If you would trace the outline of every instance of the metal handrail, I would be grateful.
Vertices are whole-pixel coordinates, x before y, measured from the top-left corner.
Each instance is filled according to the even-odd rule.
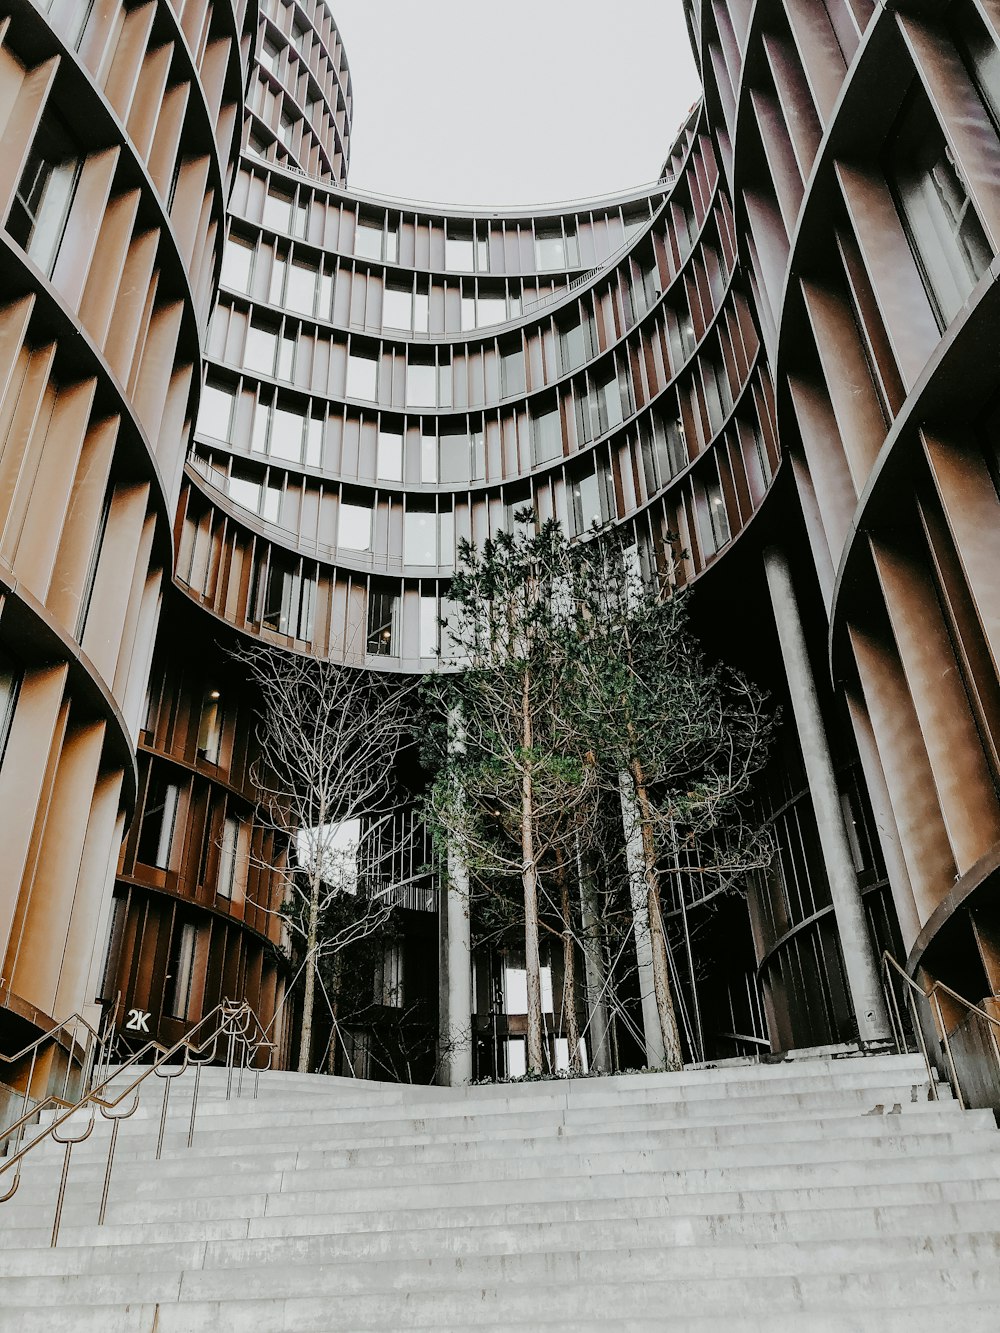
[[[995,1063],[1000,1072],[1000,1046],[997,1035],[1000,1025],[1000,1021],[981,1006],[973,1003],[942,981],[936,980],[926,989],[913,979],[889,952],[885,951],[882,956],[883,986],[897,1051],[902,1053],[907,1047],[903,1023],[895,990],[888,979],[893,971],[906,983],[914,1034],[922,1053],[934,1099],[940,1100],[925,1034],[916,1009],[916,996],[922,997],[931,1008],[944,1050],[953,1090],[962,1109],[967,1109],[966,1099],[961,1086],[948,1029],[941,1007],[941,994],[957,1002],[967,1011],[986,1021]]]
[[[30,1152],[49,1139],[65,1146],[50,1245],[57,1244],[73,1146],[89,1138],[95,1127],[97,1113],[113,1122],[98,1221],[104,1223],[120,1122],[133,1116],[140,1105],[142,1086],[153,1076],[164,1082],[155,1158],[161,1158],[172,1081],[193,1065],[196,1071],[187,1139],[189,1149],[193,1141],[202,1067],[219,1058],[219,1041],[225,1039],[225,1064],[228,1071],[226,1100],[231,1100],[234,1074],[238,1066],[237,1098],[241,1096],[244,1071],[255,1071],[254,1099],[258,1091],[260,1069],[255,1065],[261,1050],[267,1053],[266,1069],[271,1067],[276,1048],[256,1013],[247,1002],[224,1000],[169,1048],[153,1039],[90,1088],[73,1104],[53,1093],[25,1112],[0,1134],[0,1138],[14,1139],[15,1149],[0,1165],[0,1175],[14,1171],[12,1186],[0,1197],[0,1204],[12,1198],[19,1188],[23,1161]],[[28,1123],[49,1107],[59,1110],[54,1119],[27,1143],[22,1140]],[[151,1053],[155,1058],[113,1096],[110,1085],[135,1068]],[[90,1111],[85,1129],[75,1134],[69,1122],[82,1111]],[[129,1095],[134,1099],[126,1111],[118,1109]],[[110,1034],[110,1027],[98,1042],[106,1047]],[[218,1020],[209,1032],[196,1040],[214,1020]]]
[[[99,1033],[82,1014],[75,1012],[41,1035],[22,1049],[10,1055],[0,1052],[0,1065],[15,1065],[31,1056],[25,1096],[29,1095],[39,1055],[47,1044],[56,1042],[58,1037],[74,1028],[69,1036],[70,1046],[67,1053],[71,1056],[82,1045],[84,1053],[82,1063],[84,1069],[91,1052],[91,1043],[98,1044],[102,1039]],[[86,1029],[87,1037],[84,1043],[80,1043],[77,1033],[80,1027]],[[67,1088],[72,1062],[68,1062],[66,1076],[64,1080],[64,1095]]]

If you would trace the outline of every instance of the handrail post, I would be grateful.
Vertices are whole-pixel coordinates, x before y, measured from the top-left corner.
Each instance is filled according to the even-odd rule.
[[[935,988],[932,992],[932,997],[939,1029],[943,1043],[957,1099],[961,1108],[966,1110],[966,1102],[959,1081],[957,1071],[952,1053],[950,1039],[944,1019],[938,992]]]
[[[200,1062],[196,1062],[196,1068],[187,1140],[187,1147],[191,1149],[193,1142],[200,1085],[200,1078],[202,1066]]]
[[[98,1225],[103,1225],[105,1221],[107,1203],[108,1199],[118,1133],[120,1121],[119,1117],[114,1117],[113,1121],[107,1162],[103,1185],[98,1220]]]
[[[927,1047],[926,1038],[920,1021],[920,1017],[916,1007],[916,1002],[912,990],[908,990],[908,995],[915,1034],[917,1038],[924,1061],[930,1090],[933,1100],[938,1101],[940,1098],[937,1083]]]
[[[883,990],[885,995],[887,1012],[889,1016],[896,1048],[896,1053],[901,1055],[905,1053],[904,1033],[898,1009],[898,1005],[886,962],[883,958],[882,976]]]

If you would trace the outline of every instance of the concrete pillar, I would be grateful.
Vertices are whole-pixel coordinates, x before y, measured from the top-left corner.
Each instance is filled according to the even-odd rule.
[[[659,1068],[666,1064],[666,1053],[655,993],[653,957],[647,900],[647,889],[639,813],[628,774],[622,773],[619,779],[619,786],[636,951],[646,1064]]]
[[[842,807],[789,568],[783,552],[770,546],[764,556],[765,571],[797,730],[829,882],[848,983],[861,1042],[882,1041],[891,1037],[877,963],[873,952],[843,818]]]
[[[609,1073],[612,1068],[609,1019],[605,996],[607,976],[601,940],[600,916],[597,899],[597,886],[589,858],[581,852],[577,858],[581,905],[581,929],[584,959],[590,1057],[590,1067],[594,1072]]]
[[[471,924],[470,901],[470,876],[461,841],[457,835],[452,835],[448,843],[446,892],[443,919],[444,946],[441,952],[441,984],[440,1061],[442,1082],[449,1086],[464,1086],[472,1081],[473,1065]],[[461,754],[465,747],[464,728],[460,711],[456,708],[449,714],[449,746],[453,754]]]
[[[463,856],[453,843],[448,848],[448,870],[445,918],[446,934],[444,991],[446,1011],[441,1025],[443,1082],[450,1086],[461,1086],[471,1083],[473,1070],[471,927],[469,907],[469,872]]]

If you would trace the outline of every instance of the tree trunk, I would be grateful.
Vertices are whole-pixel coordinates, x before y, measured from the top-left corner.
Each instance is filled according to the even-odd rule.
[[[534,842],[534,808],[530,752],[532,744],[532,722],[530,708],[530,676],[525,670],[522,681],[522,748],[524,753],[522,777],[521,821],[522,878],[525,916],[525,955],[528,1011],[527,1020],[527,1073],[541,1074],[544,1069],[543,1057],[537,876]]]
[[[577,859],[581,906],[581,917],[591,1058],[590,1065],[595,1072],[609,1073],[613,1067],[607,1001],[605,997],[608,979],[602,942],[602,927],[593,870],[589,855],[578,848]]]
[[[337,1047],[339,1036],[338,1014],[339,1006],[339,991],[342,969],[342,959],[339,952],[335,957],[333,966],[331,982],[331,1023],[332,1027],[328,1058],[328,1074],[335,1075]]]
[[[667,1069],[678,1070],[683,1067],[683,1054],[670,982],[664,926],[661,914],[656,852],[652,826],[649,796],[641,764],[636,758],[632,763],[630,770],[638,809],[646,883],[648,923],[652,953],[654,985]]]
[[[298,1064],[298,1073],[310,1073],[310,1066],[315,998],[316,964],[315,957],[318,937],[319,903],[322,880],[316,872],[311,887],[310,898],[302,1020]]]
[[[575,945],[572,928],[572,915],[569,882],[562,850],[557,852],[557,880],[559,885],[562,921],[563,965],[563,1020],[569,1055],[569,1068],[572,1073],[581,1073],[580,1048],[580,1035],[577,1021],[575,967]]]

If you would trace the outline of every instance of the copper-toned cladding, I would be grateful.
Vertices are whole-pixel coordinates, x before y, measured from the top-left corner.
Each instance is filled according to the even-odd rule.
[[[788,557],[843,805],[844,829],[876,948],[890,946],[979,999],[1000,980],[1000,923],[989,903],[1000,838],[996,446],[991,425],[994,237],[1000,236],[993,11],[963,0],[930,17],[925,4],[689,2],[707,96],[684,123],[657,182],[609,199],[531,209],[464,210],[360,195],[346,188],[353,94],[344,50],[325,2],[190,3],[82,9],[56,0],[46,17],[24,2],[5,5],[0,63],[5,112],[0,172],[5,264],[0,269],[0,586],[0,739],[1,932],[10,1012],[55,1016],[120,991],[169,1035],[225,994],[245,995],[269,1019],[287,983],[273,910],[279,890],[249,855],[251,700],[223,648],[242,633],[380,672],[430,670],[457,540],[492,535],[525,503],[579,535],[595,520],[624,525],[645,561],[700,587],[694,612],[712,647],[783,696],[788,688],[762,569],[768,544]],[[709,965],[702,1003],[713,1025],[780,1048],[850,1036],[853,1022],[816,817],[789,708],[779,751],[759,796],[781,847],[773,871],[749,887],[751,944]],[[27,173],[37,143],[63,217],[35,222]],[[946,210],[920,212],[925,177]],[[741,905],[727,917],[728,934],[748,929]],[[952,236],[930,231],[938,214],[956,218]],[[114,856],[127,827],[113,896]]]

